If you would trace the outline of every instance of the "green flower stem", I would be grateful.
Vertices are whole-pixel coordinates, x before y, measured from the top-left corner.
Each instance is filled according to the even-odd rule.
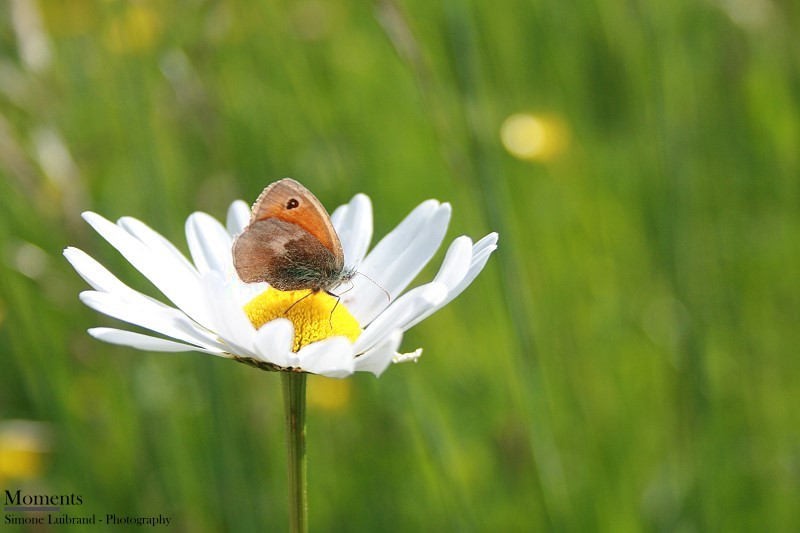
[[[288,465],[289,517],[290,529],[291,533],[307,533],[307,504],[306,475],[307,471],[305,438],[306,402],[306,373],[281,372],[285,417],[285,423]]]

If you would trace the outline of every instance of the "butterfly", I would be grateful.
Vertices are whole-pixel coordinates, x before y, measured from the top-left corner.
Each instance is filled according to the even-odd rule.
[[[303,185],[292,179],[286,178],[268,185],[254,203],[249,223],[234,241],[232,249],[234,267],[240,279],[247,283],[266,282],[276,289],[284,291],[304,290],[329,292],[335,287],[350,280],[357,271],[345,266],[343,248],[327,212],[318,199]]]

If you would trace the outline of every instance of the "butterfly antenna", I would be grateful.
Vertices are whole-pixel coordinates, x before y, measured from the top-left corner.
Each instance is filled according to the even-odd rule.
[[[390,302],[392,300],[391,296],[387,290],[385,289],[371,278],[362,272],[356,271],[355,273],[360,275],[364,277],[370,281],[384,292],[387,297],[387,298]]]

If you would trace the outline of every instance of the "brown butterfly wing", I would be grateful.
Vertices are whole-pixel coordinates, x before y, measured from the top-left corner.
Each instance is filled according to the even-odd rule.
[[[241,280],[248,283],[265,282],[279,290],[325,290],[341,281],[343,267],[332,253],[307,231],[295,224],[273,217],[251,223],[244,232],[235,239],[233,246],[233,254],[234,266]]]
[[[345,267],[342,246],[326,210],[315,196],[310,191],[297,181],[287,178],[276,182],[266,187],[253,206],[249,227],[253,227],[254,222],[275,218],[297,225],[319,241],[340,263],[341,268]]]

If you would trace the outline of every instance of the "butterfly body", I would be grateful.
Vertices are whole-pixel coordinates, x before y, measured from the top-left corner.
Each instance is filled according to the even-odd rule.
[[[234,268],[243,282],[266,282],[278,290],[288,291],[293,290],[329,291],[353,276],[355,271],[345,267],[343,250],[338,236],[325,209],[313,194],[298,182],[288,178],[268,185],[254,204],[249,224],[235,240],[232,249]]]

